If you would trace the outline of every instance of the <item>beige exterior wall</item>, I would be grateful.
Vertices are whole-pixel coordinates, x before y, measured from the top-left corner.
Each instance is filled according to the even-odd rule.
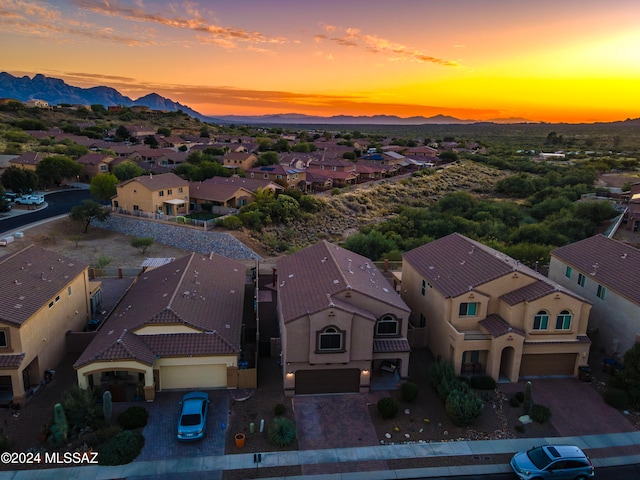
[[[187,182],[167,189],[152,191],[147,188],[137,181],[132,181],[117,187],[117,196],[112,200],[118,202],[118,207],[131,211],[137,206],[137,209],[145,212],[154,213],[161,212],[166,213],[165,201],[177,199],[186,201],[181,205],[174,205],[174,212],[172,215],[188,214],[189,191]],[[159,192],[163,193],[162,197]]]
[[[134,331],[135,335],[151,335],[162,334],[185,333],[200,333],[200,330],[184,325],[148,325]]]
[[[3,349],[0,353],[9,353],[18,354],[24,352],[25,356],[19,369],[12,372],[14,401],[19,402],[25,400],[25,390],[22,378],[22,373],[37,357],[37,369],[34,365],[29,370],[31,387],[37,385],[43,379],[45,370],[55,369],[66,353],[66,331],[82,331],[90,318],[89,285],[87,269],[81,274],[72,280],[19,328],[4,325],[0,328],[7,328],[10,338],[10,350]],[[54,302],[50,308],[49,302]]]
[[[573,374],[577,374],[579,366],[587,363],[590,344],[577,342],[577,336],[586,335],[591,304],[559,291],[530,302],[522,302],[511,306],[501,300],[501,296],[532,283],[537,280],[519,272],[503,276],[455,298],[445,298],[431,285],[425,281],[424,296],[422,292],[423,279],[414,266],[404,261],[402,271],[401,295],[412,311],[412,321],[419,327],[421,314],[425,317],[427,343],[433,355],[453,364],[455,371],[459,373],[463,371],[463,354],[478,351],[478,362],[482,364],[485,373],[497,380],[501,374],[513,381],[518,380],[522,355],[535,354],[572,353],[577,355]],[[510,332],[495,339],[478,323],[489,315],[498,313],[512,328],[525,331],[525,336]],[[547,331],[533,330],[534,316],[541,310],[547,311],[549,317]],[[570,330],[556,330],[556,316],[566,309],[572,314]],[[461,303],[478,303],[476,315],[467,317],[458,316]]]

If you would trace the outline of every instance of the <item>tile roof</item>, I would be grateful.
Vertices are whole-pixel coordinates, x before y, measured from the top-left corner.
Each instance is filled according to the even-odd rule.
[[[618,241],[606,237],[602,235],[597,235],[556,249],[551,252],[551,256],[576,269],[588,277],[609,289],[628,299],[637,305],[640,305],[640,288],[638,288],[638,272],[640,272],[640,250]]]
[[[409,312],[408,307],[388,282],[369,259],[325,241],[321,241],[277,261],[278,281],[278,295],[284,323],[289,322],[309,313],[314,313],[328,307],[331,302],[337,303],[338,299],[332,300],[331,296],[351,290]],[[339,304],[348,304],[343,296]],[[357,307],[344,307],[352,310]]]
[[[253,197],[253,193],[249,190],[238,185],[230,184],[222,184],[198,182],[189,182],[189,198],[208,200],[219,202],[225,202],[237,196],[244,197]]]
[[[498,314],[491,314],[479,322],[479,325],[486,329],[492,337],[497,338],[508,333],[514,333],[521,336],[526,336],[525,332],[521,329],[513,327]]]
[[[258,189],[267,188],[274,188],[281,190],[284,188],[270,180],[260,179],[255,179],[243,177],[219,177],[217,176],[203,181],[202,184],[227,184],[240,186],[254,192]]]
[[[208,256],[194,253],[170,263],[142,273],[105,322],[94,339],[76,362],[76,368],[95,361],[122,359],[134,357],[140,361],[150,363],[158,356],[170,351],[178,355],[188,355],[206,351],[210,354],[239,352],[246,274],[244,265],[236,261],[213,254]],[[187,325],[203,333],[169,334],[135,335],[135,330],[150,325],[173,325]],[[172,339],[178,343],[173,348],[167,345]],[[201,337],[215,333],[209,337]]]
[[[87,153],[76,160],[77,163],[84,165],[98,165],[101,163],[108,163],[113,160],[113,156],[104,154],[96,153]]]
[[[525,301],[533,301],[559,290],[560,289],[551,284],[538,279],[537,281],[507,293],[500,297],[507,305],[512,306]]]
[[[16,369],[20,367],[25,356],[25,353],[18,354],[14,354],[0,355],[0,369]]]
[[[119,184],[120,187],[132,182],[137,182],[151,191],[155,191],[180,186],[188,186],[188,182],[177,175],[173,173],[162,173],[164,174],[146,175],[140,176],[126,181]]]
[[[405,352],[410,352],[411,350],[408,340],[405,338],[396,338],[392,339],[373,339],[373,353],[382,353]]]
[[[87,269],[88,265],[34,245],[30,245],[15,253],[0,257],[0,321],[19,326],[34,315],[41,308],[49,303],[77,277]]]

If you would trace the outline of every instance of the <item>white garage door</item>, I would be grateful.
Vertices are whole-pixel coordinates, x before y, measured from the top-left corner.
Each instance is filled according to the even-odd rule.
[[[213,388],[227,386],[227,370],[225,365],[204,365],[186,366],[165,366],[160,369],[160,387],[162,390],[171,389]]]

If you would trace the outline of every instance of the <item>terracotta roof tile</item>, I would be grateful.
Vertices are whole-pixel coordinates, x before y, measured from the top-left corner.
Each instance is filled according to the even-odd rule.
[[[525,332],[518,328],[514,328],[499,315],[497,314],[491,314],[479,322],[479,325],[485,329],[492,337],[497,338],[508,333],[513,333],[525,337]]]
[[[554,286],[555,285],[539,280],[530,284],[505,294],[500,297],[504,302],[511,306],[512,306],[525,301],[533,301],[550,294],[559,289]]]
[[[16,369],[20,367],[25,356],[25,352],[20,354],[0,355],[0,369]]]
[[[373,339],[373,352],[377,353],[410,352],[411,350],[408,340],[405,338],[398,338],[394,339]]]

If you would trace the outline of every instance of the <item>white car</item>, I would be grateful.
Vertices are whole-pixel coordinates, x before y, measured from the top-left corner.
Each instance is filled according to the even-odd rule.
[[[24,205],[41,205],[44,201],[44,195],[23,195],[23,196],[16,198],[14,202],[15,204]]]

